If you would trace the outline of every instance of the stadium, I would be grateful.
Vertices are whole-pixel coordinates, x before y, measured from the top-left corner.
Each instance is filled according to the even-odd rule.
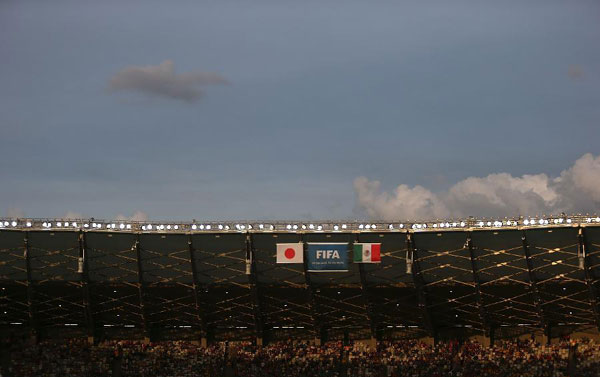
[[[386,342],[418,341],[432,346],[454,341],[475,341],[486,347],[505,340],[530,339],[549,345],[567,337],[597,340],[599,327],[600,219],[594,216],[554,216],[495,220],[473,219],[427,222],[349,222],[339,221],[303,222],[131,222],[84,219],[2,219],[0,233],[1,324],[5,339],[17,336],[39,340],[82,339],[89,344],[126,340],[143,344],[182,341],[207,349],[219,344],[249,344],[257,348],[291,341],[314,345],[362,343],[374,349]],[[306,262],[291,264],[276,263],[277,243],[340,243],[350,252],[346,271],[311,271]],[[352,243],[380,243],[380,263],[352,263]]]

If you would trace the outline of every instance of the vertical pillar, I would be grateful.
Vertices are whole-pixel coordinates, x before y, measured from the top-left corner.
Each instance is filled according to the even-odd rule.
[[[198,322],[200,326],[201,343],[203,343],[206,348],[207,338],[207,330],[206,307],[207,303],[202,300],[202,295],[205,290],[198,281],[198,273],[195,261],[195,249],[193,243],[193,238],[191,234],[189,234],[188,241],[188,248],[191,266],[193,286],[193,290],[196,313]]]
[[[484,329],[485,335],[489,335],[490,327],[487,310],[485,308],[482,295],[480,279],[479,278],[477,263],[477,258],[475,255],[474,246],[472,241],[471,232],[467,232],[467,245],[469,252],[472,270],[473,279],[475,283],[477,303],[482,327]]]
[[[86,233],[80,230],[79,235],[79,256],[82,269],[80,272],[82,284],[84,309],[85,313],[84,317],[86,322],[86,326],[88,339],[93,344],[95,329],[91,299],[90,290],[89,267],[87,251]]]
[[[29,325],[32,331],[37,334],[39,327],[38,320],[36,315],[35,300],[35,291],[34,282],[32,276],[31,256],[29,238],[29,232],[25,232],[24,245],[24,252],[26,261],[27,281],[27,301],[28,305]]]
[[[148,319],[146,303],[145,294],[146,296],[145,287],[145,281],[143,275],[142,255],[141,254],[142,252],[140,240],[140,235],[138,232],[136,239],[135,246],[137,263],[138,275],[138,290],[140,310],[141,311],[143,326],[145,337],[144,341],[149,343],[151,336],[151,331]]]
[[[311,281],[310,275],[308,271],[307,256],[307,249],[306,244],[304,241],[303,235],[301,235],[301,241],[303,244],[303,251],[304,255],[303,262],[303,266],[305,281],[305,286],[308,292],[309,303],[310,309],[314,330],[317,336],[315,339],[315,343],[319,345],[325,342],[327,331],[320,320],[319,311],[315,291]]]
[[[418,304],[420,311],[425,323],[424,324],[428,332],[433,339],[437,341],[437,330],[433,322],[427,303],[427,294],[424,279],[422,275],[418,254],[418,249],[415,247],[411,232],[406,232],[406,243],[407,249],[413,256],[412,278],[417,292]]]
[[[595,278],[594,273],[590,267],[591,263],[590,257],[588,251],[585,235],[584,228],[579,227],[578,236],[578,252],[583,259],[583,265],[585,280],[588,291],[588,296],[598,331],[600,331],[600,309],[598,301],[598,292],[594,286]]]
[[[525,231],[523,231],[522,238],[522,245],[525,257],[531,289],[533,294],[534,302],[538,315],[540,327],[545,330],[547,324],[545,318],[541,298],[537,284],[537,280],[535,276],[533,264],[531,257],[528,243],[526,237]]]
[[[246,263],[250,263],[250,273],[248,276],[249,282],[253,300],[253,308],[255,324],[255,330],[257,342],[257,345],[262,345],[264,340],[265,331],[264,330],[264,323],[262,315],[262,311],[261,298],[257,275],[256,263],[255,259],[252,236],[248,231],[246,234]]]

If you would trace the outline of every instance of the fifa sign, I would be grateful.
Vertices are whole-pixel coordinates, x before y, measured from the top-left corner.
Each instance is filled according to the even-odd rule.
[[[307,266],[309,271],[316,272],[333,272],[348,271],[348,243],[307,243]]]

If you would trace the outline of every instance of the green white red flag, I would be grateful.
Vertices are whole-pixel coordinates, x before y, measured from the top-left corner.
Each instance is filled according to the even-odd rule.
[[[380,251],[381,247],[381,243],[354,243],[354,255],[353,259],[355,263],[381,263],[381,253]]]

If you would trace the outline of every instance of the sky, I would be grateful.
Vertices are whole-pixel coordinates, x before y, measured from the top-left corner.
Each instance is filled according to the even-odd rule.
[[[600,2],[594,0],[420,1],[288,1],[284,0],[224,1],[19,1],[0,1],[0,216],[128,218],[161,220],[294,219],[409,219],[469,216],[511,216],[566,212],[597,212],[600,208]]]

